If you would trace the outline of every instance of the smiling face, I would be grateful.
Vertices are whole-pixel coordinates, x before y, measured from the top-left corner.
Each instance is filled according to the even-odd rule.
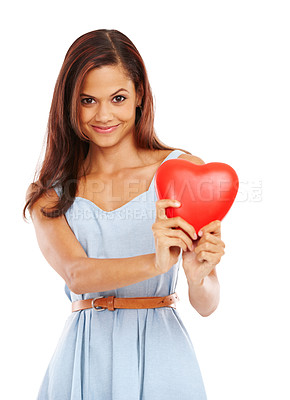
[[[80,125],[83,133],[89,137],[90,141],[99,146],[111,145],[128,135],[132,135],[135,124],[136,107],[141,104],[141,96],[136,93],[134,83],[125,72],[121,65],[113,65],[92,69],[87,73],[82,84],[80,94]]]

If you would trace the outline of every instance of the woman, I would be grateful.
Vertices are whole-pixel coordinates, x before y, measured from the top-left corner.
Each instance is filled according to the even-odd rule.
[[[154,186],[154,177],[159,166],[168,159],[181,158],[202,165],[202,160],[186,151],[165,146],[156,136],[153,125],[153,100],[144,63],[137,49],[127,37],[118,31],[101,29],[84,34],[73,43],[66,55],[55,88],[48,123],[46,152],[38,180],[29,186],[26,196],[27,201],[23,213],[28,208],[33,221],[39,246],[45,258],[65,281],[65,289],[73,308],[48,367],[38,394],[38,400],[89,400],[136,400],[207,399],[201,375],[190,338],[174,306],[178,298],[175,289],[181,259],[188,282],[190,303],[203,316],[209,315],[216,309],[219,299],[219,285],[215,268],[224,253],[224,244],[221,239],[220,221],[215,221],[203,228],[198,237],[193,227],[181,218],[166,218],[165,207],[178,207],[172,199],[158,200]]]

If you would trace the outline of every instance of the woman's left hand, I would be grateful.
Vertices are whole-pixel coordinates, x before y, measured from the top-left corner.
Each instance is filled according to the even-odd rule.
[[[217,264],[220,262],[221,258],[225,253],[224,251],[225,245],[221,238],[221,221],[216,220],[203,227],[198,234],[202,232],[201,237],[193,242],[194,247],[193,251],[182,251],[183,267],[188,281],[198,285],[202,284],[204,278],[212,272]]]

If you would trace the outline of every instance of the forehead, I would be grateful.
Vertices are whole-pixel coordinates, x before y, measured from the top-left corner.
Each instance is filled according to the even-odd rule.
[[[121,88],[123,88],[131,92],[135,91],[134,83],[128,76],[128,75],[121,65],[111,65],[109,66],[104,66],[99,68],[95,68],[91,70],[86,74],[84,79],[82,83],[81,90],[86,93],[93,94],[92,92],[97,93],[104,94],[108,94],[112,93]]]

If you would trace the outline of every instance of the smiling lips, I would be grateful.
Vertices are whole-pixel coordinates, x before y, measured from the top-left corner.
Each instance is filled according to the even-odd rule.
[[[113,126],[92,126],[92,127],[96,132],[104,134],[109,133],[110,133],[116,129],[119,125],[120,124]]]

